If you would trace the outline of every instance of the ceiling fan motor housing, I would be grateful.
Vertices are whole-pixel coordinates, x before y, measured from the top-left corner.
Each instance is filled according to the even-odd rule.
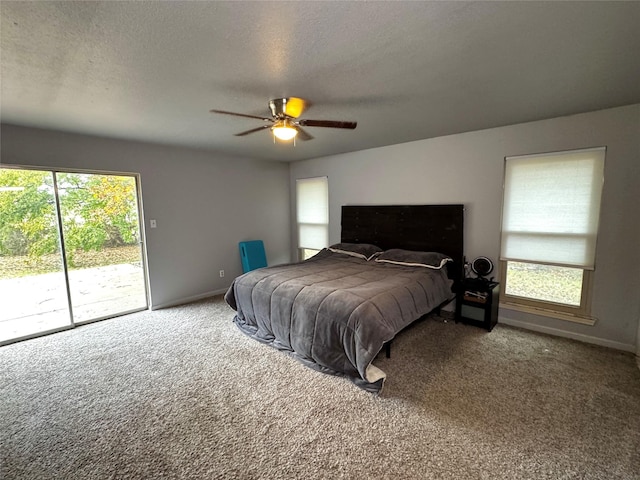
[[[303,99],[295,97],[289,97],[287,98],[278,98],[269,101],[269,107],[273,116],[277,118],[290,117],[296,118],[301,115],[305,107],[305,102]]]

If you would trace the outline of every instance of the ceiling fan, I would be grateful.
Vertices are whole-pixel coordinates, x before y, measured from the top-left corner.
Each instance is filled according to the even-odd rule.
[[[209,111],[214,113],[238,116],[262,120],[265,124],[259,127],[235,134],[235,136],[244,136],[249,134],[267,129],[271,130],[275,138],[286,141],[297,138],[307,141],[315,138],[301,127],[321,127],[347,129],[355,129],[358,122],[342,121],[301,119],[297,118],[304,112],[309,103],[302,98],[294,97],[288,97],[269,100],[269,106],[272,117],[263,117],[214,109]]]

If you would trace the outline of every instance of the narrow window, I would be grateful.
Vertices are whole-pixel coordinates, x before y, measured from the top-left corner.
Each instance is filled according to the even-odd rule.
[[[328,177],[316,177],[296,180],[297,223],[298,227],[298,245],[299,259],[304,260],[316,254],[323,248],[328,247]]]
[[[591,314],[589,305],[591,276],[595,266],[595,254],[603,179],[605,147],[584,150],[506,158],[502,222],[501,259],[505,278],[502,285],[505,302],[580,317],[587,317]]]

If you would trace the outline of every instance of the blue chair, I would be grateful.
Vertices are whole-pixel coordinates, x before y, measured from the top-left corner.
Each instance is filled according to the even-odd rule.
[[[252,241],[247,241],[239,242],[239,247],[242,264],[243,272],[244,273],[267,266],[266,256],[263,241],[259,240],[254,240]]]

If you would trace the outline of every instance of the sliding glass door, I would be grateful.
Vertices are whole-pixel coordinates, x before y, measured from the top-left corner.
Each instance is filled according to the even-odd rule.
[[[57,179],[71,300],[74,322],[79,323],[121,314],[130,311],[146,308],[147,304],[135,178],[130,176],[121,176],[97,174],[59,173]]]
[[[2,168],[0,172],[0,279],[0,343],[8,343],[15,340],[70,327],[76,324],[102,319],[147,308],[147,292],[142,239],[140,228],[137,185],[135,176],[26,170]]]
[[[0,171],[0,342],[67,327],[72,324],[67,292],[56,202],[53,173],[45,171],[2,169]]]

